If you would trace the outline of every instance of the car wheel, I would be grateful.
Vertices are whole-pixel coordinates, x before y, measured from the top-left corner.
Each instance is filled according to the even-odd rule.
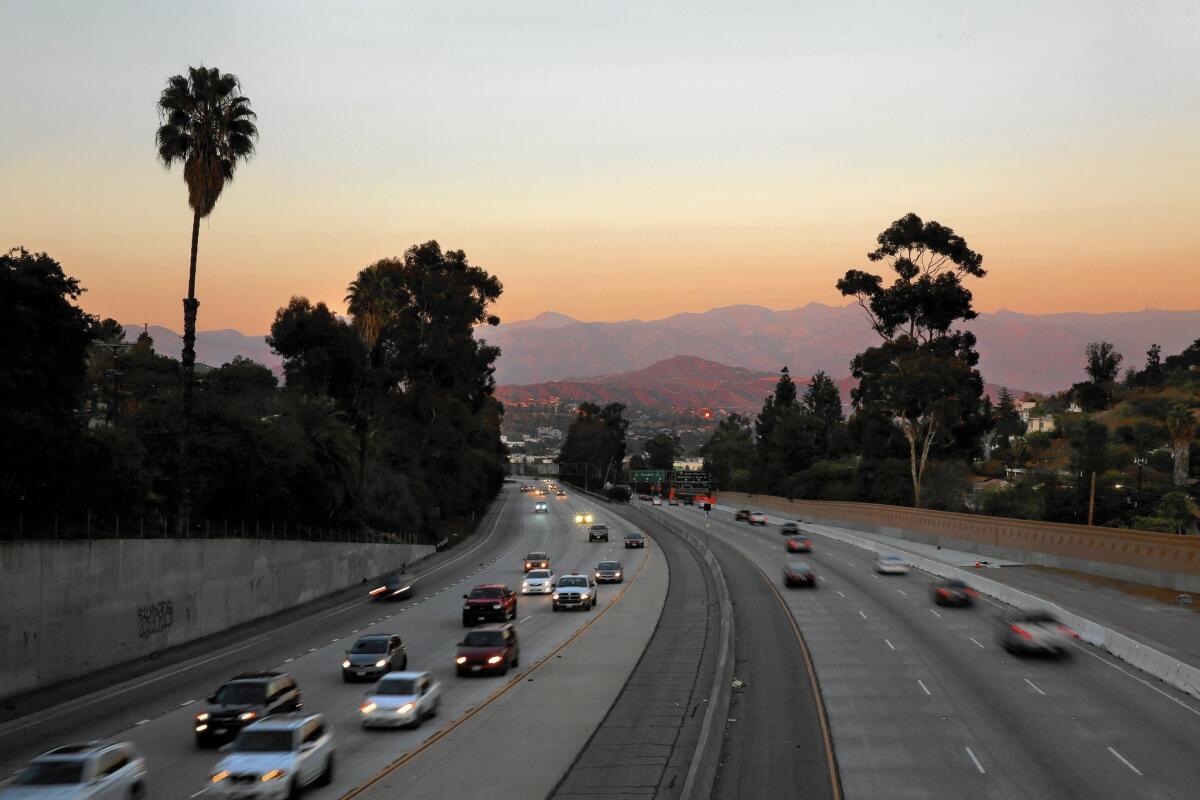
[[[145,786],[141,783],[135,783],[130,789],[128,796],[130,800],[144,800],[146,795]]]
[[[440,705],[440,699],[435,701],[428,712],[428,716],[432,718],[437,716],[439,711]]]
[[[334,758],[334,754],[331,752],[326,762],[325,770],[316,778],[315,783],[320,786],[327,786],[331,784],[334,776],[335,763]]]
[[[400,670],[402,671],[407,670],[407,655],[405,655],[402,660]]]
[[[518,655],[514,655],[513,660],[512,658],[511,666],[515,668],[519,666],[519,653]]]
[[[560,610],[558,605],[556,604],[552,604],[552,610],[553,612],[557,612]]]
[[[468,619],[464,618],[462,622],[464,628],[465,627],[472,627],[472,624]]]
[[[294,777],[289,784],[287,795],[288,800],[296,800],[299,796],[299,788],[296,780]]]
[[[350,683],[351,679],[349,675],[344,672],[343,671],[342,678],[343,682],[346,683]]]

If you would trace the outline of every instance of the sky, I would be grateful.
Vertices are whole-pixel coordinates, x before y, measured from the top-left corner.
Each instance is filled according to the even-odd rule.
[[[433,238],[498,276],[506,287],[496,311],[507,322],[553,310],[586,320],[650,319],[741,302],[786,309],[812,302],[844,304],[833,284],[848,268],[862,268],[879,232],[909,210],[952,227],[983,255],[988,277],[970,282],[979,311],[1107,311],[1200,308],[1200,58],[1200,5],[1193,0],[1028,2],[576,2],[120,2],[0,1],[0,109],[0,251],[17,245],[51,254],[88,289],[81,303],[90,313],[181,328],[191,221],[180,169],[166,170],[155,159],[156,100],[167,78],[199,63],[237,74],[259,117],[260,142],[201,229],[198,266],[199,328],[262,333],[289,296],[304,295],[343,311],[346,286],[363,266]]]

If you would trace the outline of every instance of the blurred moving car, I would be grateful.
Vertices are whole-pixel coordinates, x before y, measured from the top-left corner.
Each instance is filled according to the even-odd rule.
[[[747,520],[750,525],[760,525],[765,526],[769,523],[767,517],[764,512],[754,511],[750,513],[750,514]]]
[[[303,787],[310,785],[327,786],[333,778],[335,750],[331,727],[322,714],[290,713],[255,722],[239,733],[229,754],[218,763],[210,777],[208,789],[210,796],[221,798],[296,798]]]
[[[556,499],[566,499],[567,495],[565,491],[559,490],[556,493]]]
[[[880,574],[907,574],[909,571],[909,567],[902,557],[895,555],[885,555],[878,558],[875,565],[875,571]]]
[[[959,579],[945,579],[932,584],[932,594],[935,604],[945,606],[972,606],[977,592]]]
[[[119,799],[144,800],[147,796],[147,770],[145,760],[132,743],[90,741],[60,746],[37,756],[0,791],[0,797],[9,800],[45,798],[45,800]]]
[[[400,573],[395,573],[385,576],[380,585],[368,592],[369,596],[377,600],[399,600],[411,596],[413,589],[413,583]]]
[[[552,595],[552,611],[558,611],[565,608],[581,608],[586,611],[594,608],[597,602],[595,583],[590,576],[577,573],[560,576],[555,585],[555,589]]]
[[[407,654],[400,636],[393,634],[371,634],[361,636],[347,652],[341,664],[343,681],[348,682],[359,679],[374,679],[388,672],[407,669]]]
[[[465,601],[462,612],[462,621],[464,628],[484,622],[497,620],[504,621],[515,618],[517,609],[517,596],[508,586],[501,584],[483,584],[473,588],[470,593],[463,595]]]
[[[553,592],[553,588],[555,576],[553,571],[548,569],[534,569],[525,574],[522,584],[522,594],[548,594]]]
[[[687,506],[694,506],[694,499],[691,495],[683,497],[683,504]]]
[[[801,531],[798,523],[794,521],[785,521],[781,526],[780,533],[784,535],[799,535]]]
[[[480,627],[468,632],[458,647],[455,660],[457,675],[463,676],[475,673],[496,672],[504,675],[510,667],[519,666],[519,644],[516,628],[510,624],[500,624]]]
[[[735,512],[735,521],[745,521],[750,519],[751,511],[747,509],[740,509]]]
[[[588,541],[591,542],[600,541],[609,542],[609,530],[607,526],[598,524],[592,526],[589,530]]]
[[[639,532],[634,531],[626,534],[623,538],[625,548],[645,548],[645,537]]]
[[[783,567],[783,580],[785,587],[789,588],[803,586],[814,588],[817,586],[817,579],[815,573],[810,565],[802,563],[789,563]]]
[[[609,582],[614,582],[619,583],[623,582],[623,568],[620,561],[612,560],[606,560],[597,564],[594,575],[596,583]]]
[[[270,672],[252,672],[237,675],[207,698],[205,709],[194,714],[194,733],[197,746],[233,738],[244,727],[267,716],[297,710],[302,707],[302,694],[294,679],[288,673]]]
[[[534,505],[534,513],[548,513],[548,509],[546,501],[537,501]]]
[[[788,539],[785,546],[787,551],[791,553],[807,553],[811,552],[813,548],[811,540],[803,537],[794,537]]]
[[[360,706],[360,720],[363,727],[391,727],[404,726],[418,728],[425,719],[436,715],[441,702],[441,684],[428,672],[395,671],[385,674],[367,694]]]
[[[650,494],[639,494],[639,500],[645,501],[649,501],[652,499]]]
[[[1072,639],[1079,638],[1077,633],[1061,622],[1051,612],[1039,610],[1029,611],[1014,610],[997,616],[997,637],[1000,645],[1010,652],[1029,654],[1035,653],[1065,656],[1069,654],[1069,649]]]
[[[659,496],[654,496],[651,501],[653,506],[662,506],[662,498]]]
[[[576,524],[592,524],[594,520],[594,517],[592,513],[577,513],[574,518]]]
[[[526,554],[524,561],[524,571],[527,573],[535,569],[550,569],[548,553],[537,551]]]
[[[680,504],[679,500],[673,496],[668,499],[668,505],[673,506],[679,506]]]

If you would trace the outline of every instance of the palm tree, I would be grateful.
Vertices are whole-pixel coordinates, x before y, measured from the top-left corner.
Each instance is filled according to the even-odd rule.
[[[243,95],[237,77],[213,68],[189,67],[187,76],[175,75],[168,79],[158,101],[160,123],[156,135],[158,157],[166,168],[181,161],[193,217],[187,297],[184,301],[183,365],[183,430],[180,449],[180,475],[188,475],[189,448],[195,357],[195,333],[198,302],[195,297],[196,266],[200,220],[212,212],[226,183],[232,180],[237,164],[253,156],[258,131],[249,99]],[[188,514],[186,488],[181,485],[181,518]]]
[[[1189,470],[1189,451],[1191,439],[1197,428],[1197,421],[1190,409],[1182,403],[1178,403],[1170,411],[1167,416],[1167,427],[1172,440],[1174,455],[1174,482],[1176,486],[1183,486],[1187,481]]]
[[[349,286],[345,301],[363,342],[370,349],[374,348],[386,324],[390,311],[390,278],[377,264],[363,269],[358,276]]]

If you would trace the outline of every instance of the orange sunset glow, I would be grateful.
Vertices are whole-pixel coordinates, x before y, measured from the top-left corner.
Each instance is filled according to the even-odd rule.
[[[8,123],[0,136],[5,191],[0,196],[0,244],[49,252],[88,289],[81,302],[91,313],[180,329],[191,219],[182,178],[155,162],[155,100],[166,77],[201,62],[237,73],[259,116],[260,142],[201,229],[198,272],[199,328],[262,333],[290,295],[307,295],[343,311],[346,286],[361,267],[429,238],[463,251],[506,285],[496,313],[509,322],[552,309],[585,320],[647,319],[742,302],[783,309],[813,302],[844,304],[833,283],[849,267],[863,267],[877,233],[908,210],[953,227],[984,255],[988,278],[970,282],[979,310],[1106,311],[1200,306],[1199,231],[1198,76],[1193,65],[1197,7],[1182,3],[1103,8],[1079,2],[1017,14],[1000,7],[921,2],[906,14],[781,3],[700,11],[687,4],[570,7],[566,4],[361,4],[345,14],[292,10],[289,4],[219,5],[201,20],[178,9],[106,9],[80,4],[69,32],[58,14],[37,4],[7,8],[8,29],[26,32],[0,52],[5,74],[24,76],[0,88]]]

